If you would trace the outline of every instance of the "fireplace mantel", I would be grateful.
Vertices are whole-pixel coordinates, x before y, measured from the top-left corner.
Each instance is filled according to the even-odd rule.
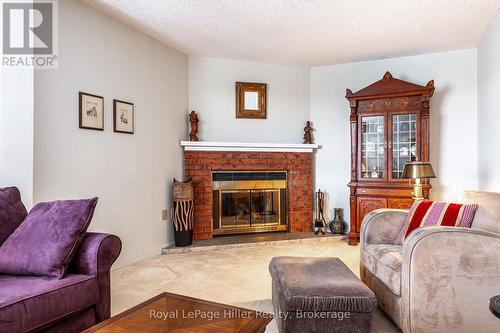
[[[319,148],[319,145],[315,144],[282,143],[254,143],[232,142],[220,142],[198,141],[181,141],[180,144],[184,149],[186,151],[199,151],[244,152],[276,152],[299,153],[312,153],[314,150]]]

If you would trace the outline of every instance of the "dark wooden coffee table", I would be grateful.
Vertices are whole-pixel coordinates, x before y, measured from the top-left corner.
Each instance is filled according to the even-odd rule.
[[[96,332],[105,333],[139,332],[146,333],[152,332],[156,333],[171,332],[179,333],[184,332],[224,333],[235,332],[251,333],[255,332],[260,333],[265,331],[266,325],[273,319],[270,314],[228,305],[221,304],[185,296],[169,293],[163,293],[155,297],[84,331],[84,333]]]

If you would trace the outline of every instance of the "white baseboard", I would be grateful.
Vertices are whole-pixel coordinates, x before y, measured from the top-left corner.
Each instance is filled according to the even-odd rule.
[[[143,251],[124,257],[119,257],[110,270],[112,271],[131,265],[135,263],[154,256],[159,255],[164,247],[172,246],[175,243],[172,241],[159,246],[148,250]]]

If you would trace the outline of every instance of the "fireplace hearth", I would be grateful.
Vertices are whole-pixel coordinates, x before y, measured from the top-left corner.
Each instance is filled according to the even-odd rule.
[[[276,171],[266,172],[256,172],[238,171],[234,172],[220,171],[214,171],[212,175],[213,203],[213,235],[220,235],[258,232],[287,231],[287,172]]]

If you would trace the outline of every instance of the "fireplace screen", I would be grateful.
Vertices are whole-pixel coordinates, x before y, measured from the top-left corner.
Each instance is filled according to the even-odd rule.
[[[229,173],[219,173],[214,176],[213,206],[214,234],[223,234],[274,231],[286,230],[286,173],[281,172],[281,176],[274,173],[270,177],[268,172],[255,172],[251,173],[237,173],[237,175],[228,176]],[[275,179],[280,177],[285,179]]]
[[[250,190],[228,191],[222,191],[222,197],[220,210],[221,214],[221,228],[243,226],[274,225],[278,225],[280,221],[280,213],[279,190]]]

